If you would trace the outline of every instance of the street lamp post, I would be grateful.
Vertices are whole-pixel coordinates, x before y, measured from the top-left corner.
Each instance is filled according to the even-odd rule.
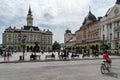
[[[24,59],[25,56],[25,51],[26,43],[25,45],[26,35],[24,35],[22,41],[22,45],[21,46],[23,49],[23,61],[25,58]]]
[[[18,51],[20,51],[20,47],[21,41],[21,36],[19,34],[18,39]]]

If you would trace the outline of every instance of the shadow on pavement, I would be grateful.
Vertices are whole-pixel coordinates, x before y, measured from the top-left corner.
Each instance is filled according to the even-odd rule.
[[[107,73],[104,75],[116,78],[118,78],[118,74],[117,73],[109,72],[111,73]]]

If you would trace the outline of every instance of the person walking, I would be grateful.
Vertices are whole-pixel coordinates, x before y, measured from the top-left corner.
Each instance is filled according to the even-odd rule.
[[[7,56],[6,52],[4,52],[3,57],[4,57],[4,61],[6,61],[6,56]]]
[[[8,62],[11,55],[10,52],[7,52],[6,56],[7,60]]]

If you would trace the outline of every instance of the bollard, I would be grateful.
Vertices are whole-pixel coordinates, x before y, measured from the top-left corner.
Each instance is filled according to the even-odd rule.
[[[22,60],[22,56],[19,56],[19,60],[21,61]]]

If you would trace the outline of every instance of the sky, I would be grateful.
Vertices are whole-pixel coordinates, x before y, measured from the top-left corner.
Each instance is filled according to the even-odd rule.
[[[60,43],[63,43],[64,41],[64,36],[65,30],[69,29],[70,30],[74,33],[79,29],[83,22],[85,17],[87,16],[89,11],[89,6],[91,11],[96,17],[104,16],[107,11],[109,8],[114,6],[116,1],[117,0],[0,0],[0,45],[2,42],[2,34],[6,28],[10,27],[9,26],[13,27],[16,26],[16,28],[20,29],[22,27],[27,24],[26,19],[29,7],[30,4],[34,20],[33,21],[34,26],[38,26],[39,28],[43,30],[44,29],[48,29],[53,32],[53,42],[56,41]]]

